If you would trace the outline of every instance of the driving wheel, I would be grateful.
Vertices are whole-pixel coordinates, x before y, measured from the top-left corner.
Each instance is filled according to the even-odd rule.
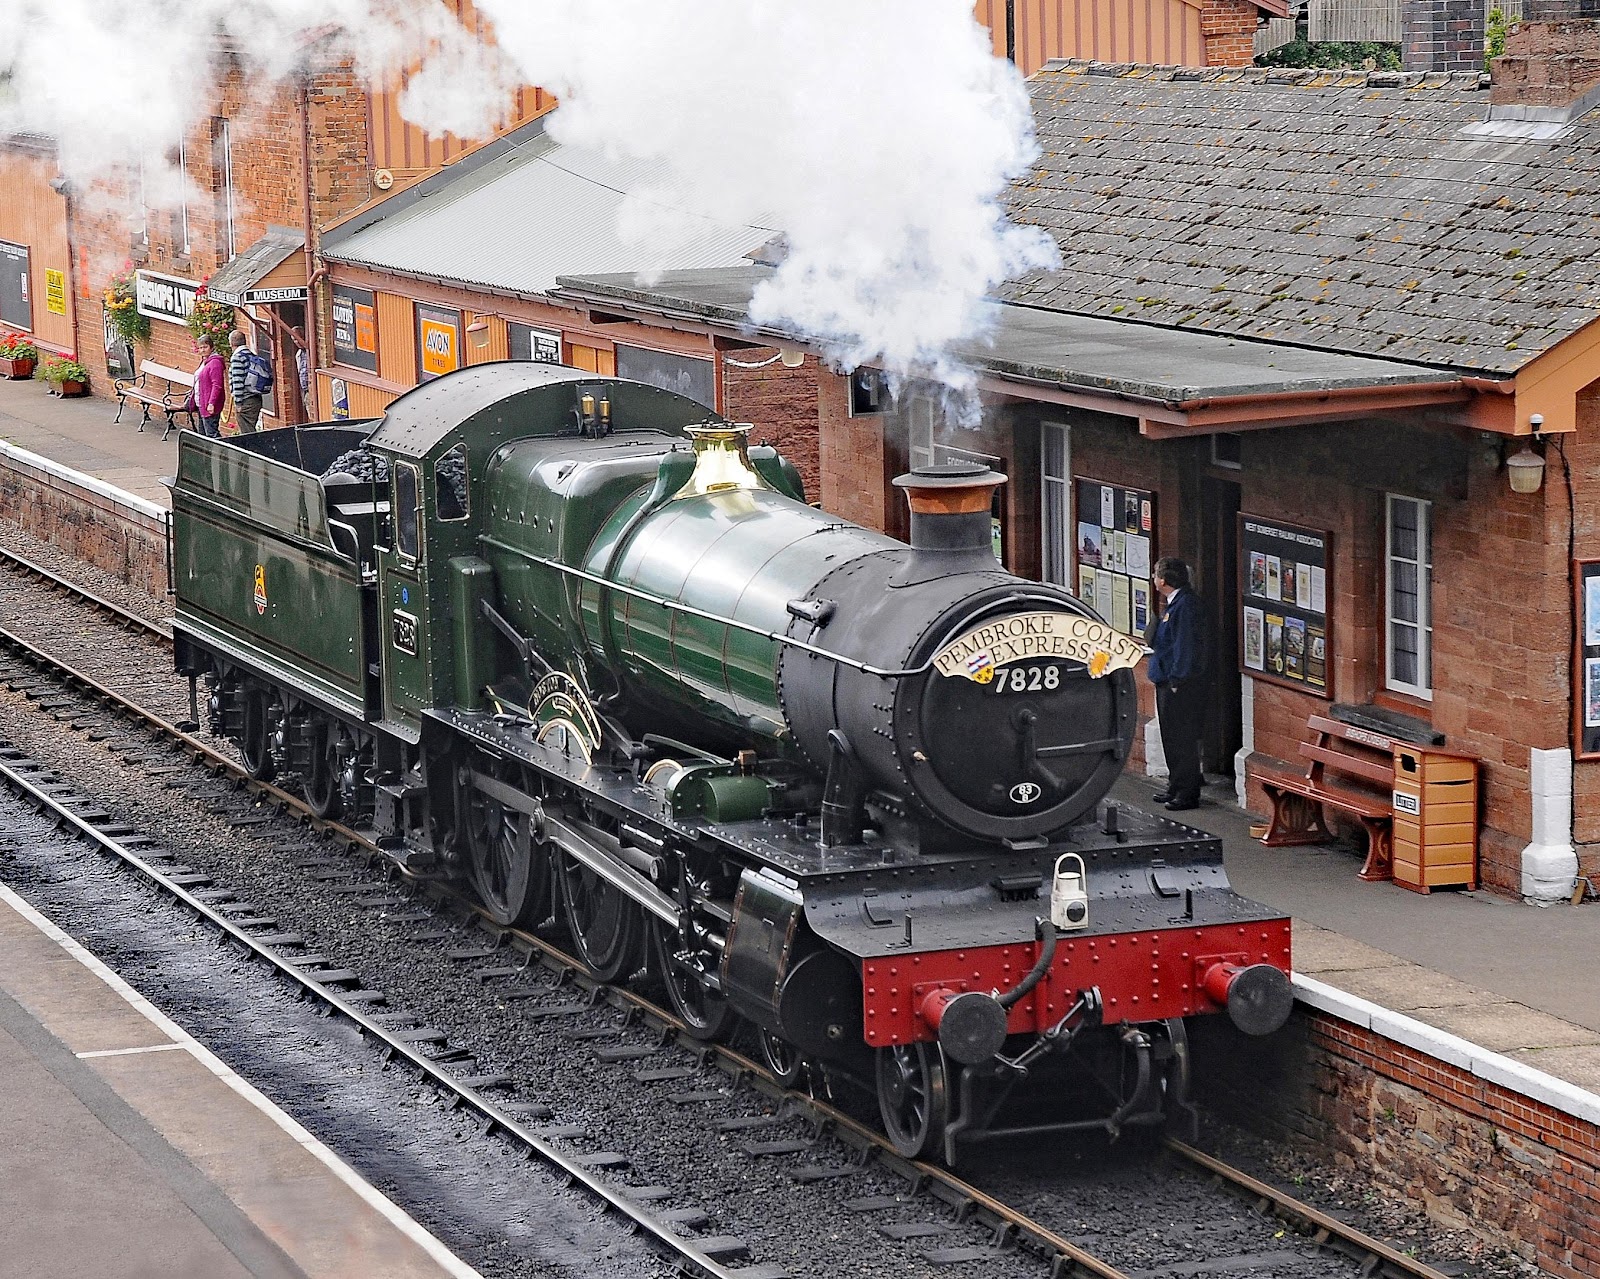
[[[530,815],[475,787],[469,777],[462,782],[467,869],[475,891],[490,918],[500,925],[530,927],[538,925],[550,914],[549,867],[544,844],[535,838]],[[480,770],[504,787],[520,791],[520,773],[513,764],[479,758]]]
[[[260,688],[247,688],[241,691],[243,716],[238,744],[242,763],[249,778],[259,781],[269,781],[275,774],[276,766],[271,750],[271,735],[274,729],[269,694]]]
[[[341,805],[341,768],[340,747],[342,735],[337,724],[320,715],[314,718],[310,728],[309,758],[305,774],[301,780],[301,788],[308,805],[318,818],[336,817]]]
[[[693,1038],[708,1041],[724,1038],[736,1022],[737,1016],[721,993],[710,991],[684,960],[678,957],[679,937],[677,931],[659,920],[651,925],[652,947],[656,964],[666,985],[673,1008]]]
[[[642,919],[638,908],[625,894],[564,851],[556,852],[558,879],[566,921],[580,959],[595,977],[605,983],[616,982],[639,967]]]
[[[898,1153],[911,1159],[924,1158],[936,1152],[942,1139],[946,1123],[948,1102],[944,1069],[937,1047],[921,1042],[884,1047],[878,1050],[876,1068],[877,1095],[885,1131]]]

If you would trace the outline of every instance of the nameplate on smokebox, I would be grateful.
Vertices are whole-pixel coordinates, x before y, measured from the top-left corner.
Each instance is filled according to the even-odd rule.
[[[962,676],[981,684],[990,683],[997,668],[1018,662],[1047,659],[1067,659],[1084,663],[1091,677],[1100,678],[1112,670],[1133,668],[1148,651],[1142,644],[1098,620],[1064,612],[1040,612],[1010,615],[973,627],[934,657],[935,668],[944,676]]]

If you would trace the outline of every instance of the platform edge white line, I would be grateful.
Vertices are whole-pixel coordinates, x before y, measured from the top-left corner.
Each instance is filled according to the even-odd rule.
[[[1477,1077],[1580,1120],[1600,1126],[1600,1095],[1408,1016],[1340,990],[1322,981],[1297,973],[1291,978],[1298,1001],[1467,1072]]]
[[[0,884],[0,902],[4,902],[69,954],[171,1038],[242,1098],[248,1101],[310,1153],[362,1199],[456,1279],[483,1279],[482,1274],[455,1255],[446,1245],[347,1164],[343,1159],[148,1001],[93,954],[4,884]]]

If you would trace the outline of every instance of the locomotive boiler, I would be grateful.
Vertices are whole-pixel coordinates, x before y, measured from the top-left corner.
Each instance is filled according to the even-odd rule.
[[[875,1090],[886,1129],[904,1153],[955,1158],[963,1143],[1004,1133],[1159,1123],[1188,1104],[1187,1016],[1224,1012],[1247,1034],[1274,1031],[1290,1010],[1288,921],[1230,891],[1215,838],[1104,799],[1127,759],[1138,717],[1133,671],[1143,651],[1063,589],[1010,575],[992,557],[988,511],[1001,475],[968,464],[928,467],[896,479],[911,507],[910,546],[808,507],[792,466],[690,400],[632,382],[533,364],[495,364],[451,374],[400,397],[380,422],[315,426],[225,442],[184,433],[173,500],[179,670],[206,681],[213,729],[235,739],[253,774],[293,773],[317,811],[371,824],[410,866],[463,877],[498,922],[536,928],[555,915],[588,968],[608,982],[652,969],[692,1034],[715,1038],[747,1025],[773,1070],[793,1083],[808,1069],[855,1077]]]

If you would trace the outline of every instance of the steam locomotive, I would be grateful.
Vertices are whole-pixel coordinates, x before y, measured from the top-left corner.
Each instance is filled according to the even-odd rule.
[[[691,400],[631,381],[527,362],[473,366],[399,397],[379,421],[330,423],[226,440],[181,436],[172,523],[178,671],[204,683],[212,730],[233,739],[253,776],[292,775],[315,811],[369,827],[408,865],[466,879],[492,918],[509,925],[565,924],[579,958],[605,982],[653,970],[691,1034],[712,1039],[748,1023],[770,1068],[790,1083],[819,1068],[874,1088],[886,1131],[905,1155],[955,1158],[966,1143],[1011,1133],[1160,1124],[1188,1109],[1187,1016],[1225,1012],[1244,1033],[1270,1034],[1289,1016],[1289,922],[1230,891],[1216,838],[1104,798],[1128,756],[1137,717],[1133,669],[1144,652],[1066,591],[1010,575],[992,557],[988,511],[1000,474],[961,464],[920,469],[895,480],[911,505],[910,546],[808,507],[794,467]]]

